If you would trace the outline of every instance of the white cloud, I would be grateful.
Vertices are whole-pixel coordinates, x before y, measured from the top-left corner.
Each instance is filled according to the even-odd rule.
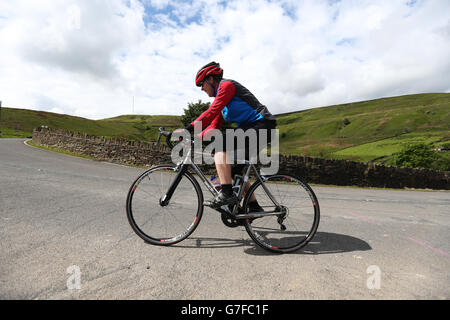
[[[287,0],[283,1],[247,0],[219,1],[111,0],[45,0],[35,1],[22,0],[0,2],[0,98],[4,106],[55,111],[96,119],[131,113],[134,96],[135,112],[142,114],[181,114],[188,102],[210,99],[194,85],[194,76],[199,68],[212,60],[220,62],[225,71],[225,76],[237,80],[247,87],[274,113],[395,95],[428,92],[450,92],[450,4],[447,0],[397,1],[346,0],[338,1]]]

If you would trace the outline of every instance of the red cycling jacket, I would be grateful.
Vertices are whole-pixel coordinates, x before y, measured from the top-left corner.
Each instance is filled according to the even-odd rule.
[[[219,129],[223,123],[224,120],[231,123],[237,123],[238,127],[244,124],[247,125],[264,119],[269,120],[275,120],[275,118],[268,110],[266,106],[262,105],[250,91],[239,83],[233,80],[224,79],[220,82],[216,92],[215,99],[208,109],[204,112],[195,120],[191,124],[192,126],[201,121],[202,125],[202,132],[199,137],[203,138],[211,129]]]

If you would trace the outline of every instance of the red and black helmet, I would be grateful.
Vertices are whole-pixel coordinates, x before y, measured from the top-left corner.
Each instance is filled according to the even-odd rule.
[[[201,68],[197,73],[195,80],[197,86],[200,87],[202,86],[204,81],[207,76],[213,76],[217,75],[221,77],[222,77],[223,73],[223,69],[221,67],[220,69],[220,64],[213,61],[213,62],[210,63]]]

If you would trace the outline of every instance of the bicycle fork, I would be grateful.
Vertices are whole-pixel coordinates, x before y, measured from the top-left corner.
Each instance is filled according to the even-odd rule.
[[[174,192],[181,180],[183,175],[187,170],[188,169],[187,165],[182,164],[179,170],[179,171],[170,185],[168,190],[165,195],[161,198],[160,199],[160,205],[163,207],[168,205]]]

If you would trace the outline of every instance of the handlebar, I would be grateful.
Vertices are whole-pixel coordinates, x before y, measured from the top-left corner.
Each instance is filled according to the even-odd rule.
[[[174,148],[173,147],[173,145],[170,140],[172,133],[168,131],[165,131],[164,127],[161,127],[157,130],[159,130],[158,138],[156,144],[157,145],[161,144],[160,143],[161,136],[165,136],[166,138],[166,142],[170,149]]]
[[[166,142],[170,149],[173,149],[174,146],[172,142],[171,143],[171,139],[173,132],[165,131],[164,127],[161,127],[157,130],[159,130],[158,138],[156,143],[155,144],[155,145],[159,145],[160,144],[161,136],[165,136],[166,138]],[[190,143],[193,144],[194,142],[194,140],[192,136],[190,139]],[[179,142],[183,141],[183,140],[180,136],[179,141]],[[187,140],[185,142],[189,143]]]

